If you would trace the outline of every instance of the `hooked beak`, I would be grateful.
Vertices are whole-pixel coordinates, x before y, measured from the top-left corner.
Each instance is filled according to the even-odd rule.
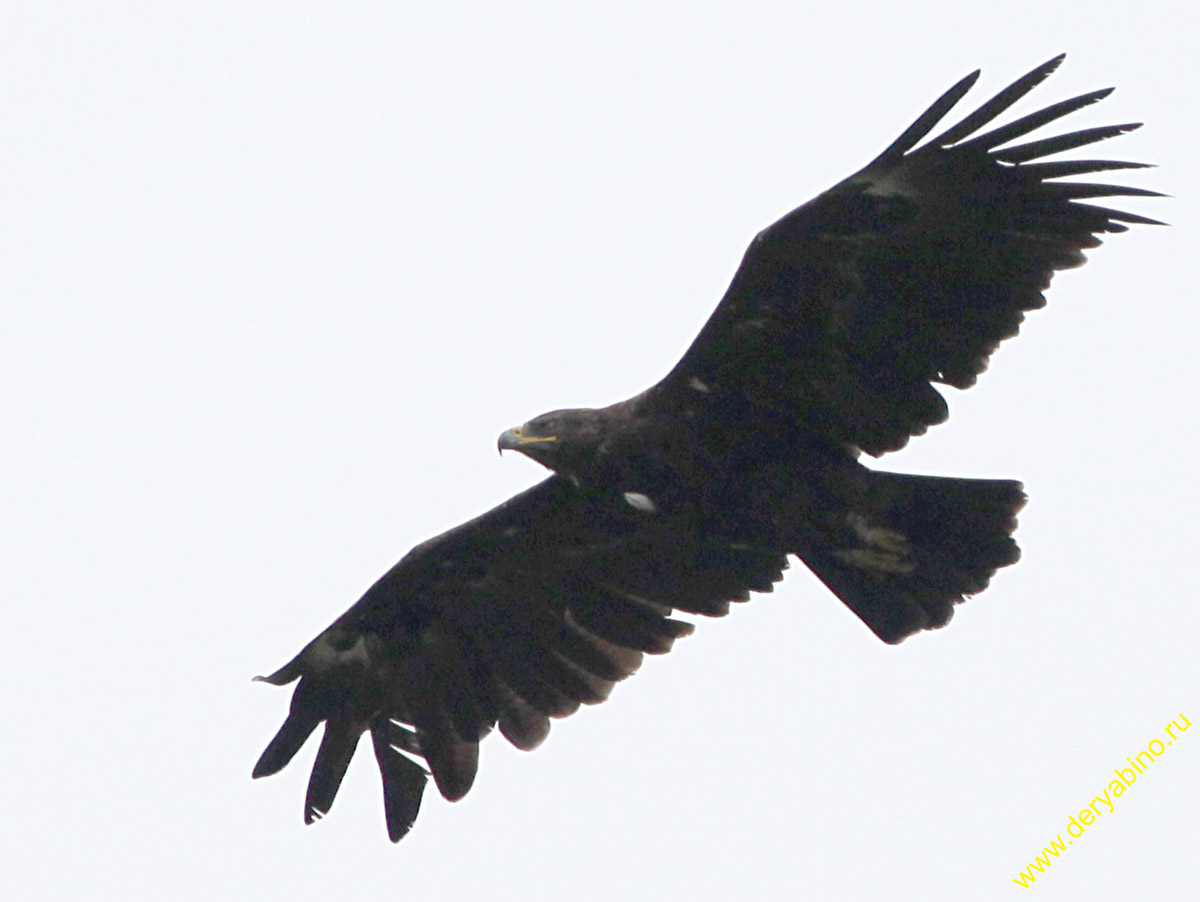
[[[498,451],[501,455],[506,450],[520,450],[532,444],[558,441],[556,436],[528,436],[524,434],[521,427],[514,427],[503,432],[497,442]]]

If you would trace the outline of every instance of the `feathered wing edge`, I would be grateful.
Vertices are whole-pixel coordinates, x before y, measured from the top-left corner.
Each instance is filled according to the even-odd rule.
[[[638,530],[627,536],[610,536],[595,509],[566,505],[558,494],[570,483],[555,476],[494,510],[414,550],[355,605],[281,669],[259,680],[281,686],[298,680],[286,720],[253,768],[254,778],[275,774],[288,764],[319,725],[325,725],[305,798],[304,821],[312,824],[329,810],[363,732],[369,731],[382,780],[388,836],[397,842],[413,825],[429,775],[447,800],[459,800],[470,790],[478,765],[478,744],[495,726],[515,747],[531,751],[547,737],[551,720],[604,700],[615,684],[639,669],[644,654],[664,654],[694,626],[668,616],[675,610],[720,617],[752,591],[769,592],[788,564],[783,554],[692,544]],[[545,543],[567,546],[572,563],[556,573],[552,567],[512,586],[507,595],[474,597],[461,585],[452,601],[437,604],[423,594],[444,595],[448,586],[424,584],[423,575],[475,548],[482,549],[474,565],[506,567],[514,580],[513,562],[537,569],[530,555],[545,554]],[[524,522],[539,550],[506,542],[515,522]],[[549,533],[538,532],[538,516],[553,522]],[[410,616],[421,608],[435,613]]]
[[[856,309],[843,384],[855,390],[824,396],[819,379],[814,396],[822,400],[838,437],[874,456],[893,451],[949,416],[945,400],[934,387],[938,382],[964,390],[975,383],[1000,343],[1016,334],[1026,312],[1045,306],[1044,292],[1055,272],[1084,264],[1085,251],[1099,246],[1101,234],[1127,231],[1129,224],[1161,225],[1158,220],[1085,201],[1112,196],[1157,197],[1159,192],[1126,186],[1055,179],[1112,170],[1145,168],[1147,164],[1101,159],[1058,161],[1041,159],[1133,131],[1140,122],[1096,127],[1018,143],[1032,132],[1108,97],[1108,88],[1066,99],[997,127],[993,121],[1045,80],[1063,60],[1061,55],[1036,68],[933,137],[932,130],[977,80],[974,72],[946,92],[873,162],[810,204],[798,209],[767,230],[778,241],[796,240],[795,223],[819,233],[829,219],[838,227],[846,206],[863,205],[869,214],[859,226],[859,243],[848,247],[860,285],[847,285],[843,300]]]
[[[1084,129],[1015,146],[1000,147],[1111,95],[1113,88],[1100,89],[1061,101],[980,135],[975,134],[1033,90],[1060,66],[1066,56],[1062,53],[1025,74],[958,122],[921,146],[916,147],[969,91],[981,74],[977,69],[945,92],[885,150],[864,168],[864,172],[899,165],[904,157],[949,148],[986,151],[994,160],[1017,167],[1051,199],[1072,200],[1110,196],[1162,197],[1161,192],[1124,186],[1075,183],[1048,184],[1048,179],[1113,170],[1150,168],[1153,164],[1108,160],[1091,160],[1032,163],[1039,158],[1081,147],[1139,129],[1143,123],[1129,123]],[[1139,215],[1088,204],[1074,204],[1082,211],[1104,215],[1101,231],[1120,232],[1128,228],[1120,223],[1163,225],[1161,221]]]
[[[797,412],[832,439],[875,456],[894,451],[950,415],[937,383],[964,389],[973,385],[999,345],[1017,333],[1026,313],[1045,305],[1044,291],[1056,271],[1079,266],[1104,233],[1124,232],[1130,224],[1161,224],[1156,220],[1089,202],[1109,196],[1162,196],[1156,191],[1118,185],[1055,180],[1092,173],[1145,168],[1147,164],[1099,159],[1059,161],[1042,158],[1132,131],[1136,123],[1089,128],[1022,143],[1024,135],[1107,97],[1108,89],[1081,94],[987,131],[986,127],[1049,76],[1062,61],[1061,56],[1039,66],[947,128],[934,130],[979,79],[973,72],[945,92],[872,162],[761,231],[750,245],[721,302],[687,350],[655,390],[664,405],[708,403],[717,418],[725,409],[723,397],[740,394],[756,402]]]
[[[1044,290],[1054,272],[1084,264],[1084,251],[1100,245],[1099,234],[1125,232],[1130,224],[1162,225],[1156,219],[1083,201],[1113,196],[1160,197],[1160,192],[1129,186],[1057,180],[1063,177],[1117,170],[1147,168],[1147,164],[1103,159],[1046,161],[1042,158],[1112,138],[1140,128],[1140,122],[1094,127],[1015,144],[1032,132],[1110,96],[1112,87],[1084,93],[983,131],[1058,68],[1064,58],[1062,54],[1033,69],[953,125],[913,149],[938,122],[965,81],[938,101],[881,156],[879,166],[902,184],[911,179],[918,194],[929,189],[932,209],[947,201],[929,173],[954,173],[970,187],[969,197],[975,209],[952,213],[970,218],[993,237],[994,243],[969,250],[999,265],[987,287],[948,284],[933,317],[974,317],[973,329],[951,335],[925,336],[925,349],[912,348],[910,362],[936,363],[936,372],[927,374],[930,381],[965,389],[973,385],[999,344],[1016,333],[1025,312],[1045,305]],[[873,454],[893,449],[903,438],[861,445]],[[998,264],[1002,253],[1008,255],[1008,263]],[[872,166],[863,171],[870,180]]]

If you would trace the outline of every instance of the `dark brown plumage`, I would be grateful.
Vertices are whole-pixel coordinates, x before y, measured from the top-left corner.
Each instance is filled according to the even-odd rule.
[[[1154,195],[1141,189],[1057,181],[1060,177],[1139,166],[1115,161],[1034,162],[1121,133],[1137,125],[1090,129],[1014,146],[1002,146],[1108,95],[1102,90],[1064,101],[986,133],[975,134],[1054,71],[1062,57],[1040,66],[939,136],[917,146],[972,85],[978,72],[958,82],[871,164],[757,235],[720,305],[667,378],[636,397],[604,409],[552,411],[500,436],[500,448],[522,451],[555,474],[495,509],[415,548],[298,656],[266,680],[279,686],[299,679],[288,717],[254,768],[255,777],[280,771],[322,721],[326,724],[306,797],[306,823],[328,811],[362,731],[370,731],[383,782],[389,836],[398,841],[417,815],[428,768],[446,799],[462,798],[475,780],[479,741],[495,727],[518,748],[533,749],[547,736],[549,721],[605,699],[615,683],[636,671],[644,654],[662,654],[693,627],[670,616],[674,610],[716,617],[782,578],[789,554],[796,554],[880,637],[889,643],[948,622],[955,604],[984,589],[993,573],[1019,557],[1011,532],[1024,497],[1018,482],[913,476],[868,470],[856,458],[893,451],[948,416],[934,383],[970,387],[1000,341],[1015,334],[1026,311],[1038,308],[1054,271],[1079,265],[1100,234],[1155,221],[1082,201],[1113,195]]]

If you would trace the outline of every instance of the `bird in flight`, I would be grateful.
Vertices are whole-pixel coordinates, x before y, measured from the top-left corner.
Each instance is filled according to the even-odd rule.
[[[1035,130],[1103,99],[1112,89],[1089,92],[981,132],[1059,66],[1061,55],[1030,72],[943,132],[926,137],[975,83],[978,70],[955,84],[868,165],[756,235],[724,296],[686,353],[659,384],[607,408],[552,411],[500,435],[499,448],[525,454],[551,471],[550,477],[481,516],[415,547],[347,611],[265,682],[297,685],[286,720],[253,769],[256,778],[284,769],[319,724],[325,725],[306,794],[306,824],[328,812],[363,732],[369,732],[382,781],[387,831],[396,842],[412,828],[429,774],[446,800],[462,799],[476,778],[479,742],[495,728],[518,749],[532,750],[546,738],[552,720],[601,701],[650,654],[662,654],[694,627],[673,612],[719,617],[752,592],[770,592],[795,554],[878,637],[889,644],[947,623],[956,604],[986,588],[992,575],[1020,556],[1011,534],[1025,497],[1016,481],[915,476],[869,469],[860,459],[896,450],[949,415],[936,383],[964,389],[974,384],[1000,342],[1016,334],[1026,311],[1040,308],[1054,271],[1080,266],[1100,235],[1157,221],[1091,203],[1096,197],[1157,195],[1138,188],[1061,179],[1144,165],[1119,161],[1043,159],[1129,132],[1137,123],[1098,127],[1012,144]]]

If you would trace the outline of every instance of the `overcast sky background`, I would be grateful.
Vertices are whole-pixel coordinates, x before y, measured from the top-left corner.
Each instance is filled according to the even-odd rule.
[[[0,843],[6,899],[761,899],[1132,899],[1195,891],[1200,729],[1187,732],[1028,890],[1011,880],[1174,716],[1200,723],[1196,423],[1198,85],[1194,5],[1016,1],[994,6],[940,3],[533,4],[93,3],[9,4],[0,23],[0,493],[4,652],[0,656]],[[1067,121],[1070,127],[1145,120],[1145,130],[1083,154],[1160,163],[1120,177],[1178,198],[1125,204],[1175,225],[1114,236],[1083,270],[1067,273],[973,391],[951,394],[952,420],[880,466],[923,473],[1024,479],[1030,498],[1018,534],[1025,556],[941,631],[886,648],[798,564],[778,590],[709,623],[617,689],[611,701],[560,723],[533,755],[488,739],[474,791],[455,806],[429,791],[414,832],[397,847],[386,841],[375,762],[364,746],[328,819],[304,829],[300,812],[315,740],[282,775],[252,784],[249,769],[285,715],[291,692],[249,682],[288,660],[412,545],[481,512],[543,476],[530,460],[494,454],[499,431],[552,407],[604,405],[636,393],[666,373],[716,304],[753,233],[870,160],[945,88],[979,65],[985,74],[965,110],[1061,50],[1069,60],[1018,112],[1115,83],[1115,96]]]

